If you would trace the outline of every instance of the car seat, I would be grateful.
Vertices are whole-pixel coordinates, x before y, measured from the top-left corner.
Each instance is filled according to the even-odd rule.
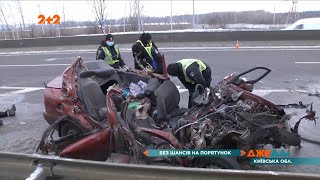
[[[178,107],[180,102],[180,95],[179,91],[176,86],[172,81],[168,80],[167,80],[157,89],[156,89],[154,93],[156,97],[157,106],[156,111],[154,114],[158,120],[165,120],[167,115],[171,113],[174,109]]]
[[[90,77],[86,77],[84,78],[80,78],[79,83],[79,88],[77,88],[77,92],[80,102],[84,105],[86,109],[89,113],[94,119],[100,122],[106,119],[106,111],[107,113],[106,106],[106,97],[103,93],[99,85],[96,81],[93,81]]]

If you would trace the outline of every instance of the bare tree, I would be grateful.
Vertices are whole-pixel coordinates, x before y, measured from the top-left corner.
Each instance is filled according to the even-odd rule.
[[[21,5],[20,0],[18,0],[16,1],[17,5],[17,8],[21,18],[22,26],[23,24],[23,29],[25,29],[26,28],[25,23],[24,17]]]
[[[21,18],[22,25],[22,27],[20,22],[20,26],[21,32],[25,37],[26,35],[26,31],[25,33],[26,27],[24,17],[24,16],[21,5],[20,0],[16,0],[16,3],[17,9]]]
[[[143,6],[140,6],[140,0],[135,0],[132,6],[130,4],[130,13],[128,23],[128,25],[129,23],[133,31],[136,31],[139,30],[139,32],[142,26],[142,21],[143,23],[141,16],[142,18],[141,13],[142,15]]]
[[[7,31],[10,32],[11,32],[11,38],[15,39],[15,34],[13,33],[16,33],[16,36],[18,39],[19,37],[18,31],[16,32],[15,31],[16,25],[16,21],[13,10],[14,8],[12,6],[12,2],[7,1],[5,5],[3,1],[0,5],[0,22],[4,23]],[[9,20],[13,21],[12,22],[7,21]],[[13,22],[13,25],[12,23]]]
[[[13,8],[14,9],[12,6],[14,5],[10,3],[8,4],[8,8],[10,11],[10,16],[8,16],[12,19],[10,20],[13,20],[13,28],[11,28],[13,36],[13,39],[15,39],[15,37],[14,33],[16,32],[16,37],[18,40],[19,38],[19,36],[18,31],[16,31],[17,27],[15,12],[13,12]]]
[[[106,6],[106,0],[94,0],[89,2],[92,8],[92,11],[94,14],[96,22],[99,24],[101,31],[102,34],[104,31],[104,27],[107,16],[106,11],[107,4]]]
[[[11,29],[7,19],[7,17],[6,19],[7,15],[4,10],[5,9],[3,3],[4,2],[0,2],[0,20],[1,24],[5,24],[5,30],[9,32],[10,32]]]

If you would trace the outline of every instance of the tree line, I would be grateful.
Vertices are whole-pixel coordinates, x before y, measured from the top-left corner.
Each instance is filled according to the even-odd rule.
[[[25,22],[24,10],[19,0],[15,0],[13,1],[4,1],[0,2],[0,31],[4,32],[9,32],[8,39],[22,38],[27,37],[39,37],[39,32],[43,37],[60,35],[60,30],[72,28],[92,28],[85,33],[107,33],[111,26],[122,26],[122,31],[136,31],[144,30],[144,26],[151,23],[161,25],[167,25],[171,23],[171,17],[167,16],[161,17],[145,16],[143,10],[144,6],[140,4],[140,0],[135,0],[130,4],[129,11],[129,16],[119,19],[112,19],[108,18],[108,8],[110,8],[107,0],[102,0],[88,1],[88,6],[90,8],[95,21],[80,21],[66,20],[65,9],[63,5],[63,13],[60,25],[45,25],[29,24]],[[196,24],[207,24],[213,26],[223,27],[227,24],[285,24],[288,17],[288,13],[272,13],[261,10],[255,11],[229,12],[215,12],[203,14],[196,14]],[[185,15],[177,15],[172,17],[172,22],[176,24],[188,23],[192,25],[193,18],[193,14],[187,14]],[[305,12],[299,12],[298,17],[296,20],[304,18],[320,17],[320,11],[307,11]],[[12,9],[17,9],[18,14],[12,13]],[[8,20],[13,20],[14,24],[10,24]]]

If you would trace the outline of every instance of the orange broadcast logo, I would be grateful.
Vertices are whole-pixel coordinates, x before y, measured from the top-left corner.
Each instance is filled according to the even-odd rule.
[[[273,157],[271,158],[280,157],[288,157],[290,156],[290,152],[288,150],[287,152],[284,150],[276,151],[278,150],[267,150],[269,149],[265,150],[264,149],[258,150],[253,150],[251,149],[247,154],[245,151],[241,150],[241,156],[242,156],[246,155],[247,157],[254,158],[259,158],[257,157],[264,158],[268,158]]]
[[[38,19],[40,19],[38,22],[38,24],[60,24],[60,16],[56,14],[57,15],[54,15],[52,19],[50,16],[46,18],[44,15],[40,14],[38,17]]]

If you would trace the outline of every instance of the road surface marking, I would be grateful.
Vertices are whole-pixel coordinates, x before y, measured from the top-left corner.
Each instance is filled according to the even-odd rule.
[[[35,91],[44,89],[45,88],[29,87],[28,88],[24,88],[19,90],[14,91],[1,94],[0,93],[0,97],[4,97],[11,96],[15,95],[22,94]],[[0,89],[19,89],[16,87],[0,87]]]
[[[320,64],[320,62],[294,62],[297,64]]]
[[[264,96],[274,92],[291,92],[290,90],[286,89],[275,89],[271,90],[253,90],[253,91],[252,93],[260,96]],[[296,91],[302,92],[306,92],[308,91],[302,90],[297,90]]]
[[[12,90],[10,89],[16,90],[27,89],[27,88],[42,89],[46,89],[43,87],[12,87],[4,86],[0,86],[0,89],[5,89]]]
[[[264,96],[269,94],[272,93],[277,92],[281,92],[279,93],[284,92],[286,93],[293,92],[287,89],[278,89],[268,90],[264,90],[260,89],[262,90],[253,90],[253,92],[252,93],[260,96]],[[178,88],[180,93],[187,92],[189,91],[186,89],[180,89]],[[311,92],[312,91],[300,90],[295,90],[293,91],[297,91],[305,93]]]
[[[177,85],[176,86],[180,94],[184,92],[187,92],[189,90],[185,89],[179,89],[182,87]]]
[[[30,65],[26,64],[24,65],[0,65],[0,67],[36,67],[51,66],[68,66],[71,64],[34,64]]]
[[[67,60],[74,59],[77,57],[68,57],[64,58],[55,58],[45,59],[45,61],[49,61],[47,62],[58,60]]]
[[[0,95],[1,96],[9,96],[31,92],[40,90],[44,90],[46,88],[42,87],[13,87],[1,86],[0,89],[13,90],[17,90],[15,91],[9,92],[1,94]],[[261,89],[259,90],[253,90],[253,94],[259,95],[260,96],[264,96],[271,93],[276,92],[293,92],[287,89],[279,89],[265,90]],[[181,88],[181,86],[176,85],[177,88],[180,94],[187,92],[188,92],[188,90],[183,88]],[[306,91],[307,90],[294,90],[297,91],[306,93],[311,92],[310,90]]]
[[[159,48],[160,51],[184,51],[182,52],[189,51],[241,51],[265,51],[284,50],[295,50],[293,51],[301,50],[320,50],[320,46],[255,46],[257,47],[252,46],[242,47],[238,49],[234,47],[228,46],[230,47],[181,47],[163,48]],[[42,51],[27,51],[5,52],[0,52],[0,56],[12,56],[31,55],[35,55],[54,54],[69,54],[82,53],[80,54],[95,53],[97,49],[88,49],[80,50],[74,49],[76,50],[64,50]],[[131,52],[131,48],[120,48],[121,53],[122,52]]]
[[[284,92],[288,93],[289,92],[294,92],[288,89],[273,89],[269,90],[265,89],[259,89],[261,90],[257,89],[259,90],[253,90],[253,92],[252,93],[260,96],[264,96],[271,93],[276,92]],[[181,89],[179,88],[181,87],[176,85],[178,89],[180,94],[185,92],[189,92],[188,91],[187,89]],[[311,92],[312,91],[300,90],[295,90],[293,91],[297,91],[305,93]]]

